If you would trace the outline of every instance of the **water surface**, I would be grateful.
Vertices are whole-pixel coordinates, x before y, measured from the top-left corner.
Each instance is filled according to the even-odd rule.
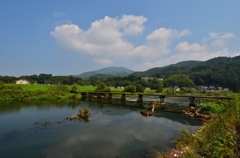
[[[180,127],[194,131],[201,126],[201,122],[186,116],[171,113],[161,112],[157,113],[153,116],[149,117],[145,117],[140,114],[140,108],[117,105],[105,104],[94,102],[79,101],[70,103],[44,103],[40,104],[32,103],[1,103],[0,110],[0,149],[1,157],[25,157],[46,158],[50,157],[67,158],[75,158],[73,157],[88,158],[95,157],[112,158],[121,157],[125,158],[136,157],[146,157],[153,151],[164,151],[168,148],[172,147],[171,141],[174,140],[179,133]],[[79,108],[89,107],[91,111],[88,121],[80,120],[70,121],[65,118],[77,113]]]

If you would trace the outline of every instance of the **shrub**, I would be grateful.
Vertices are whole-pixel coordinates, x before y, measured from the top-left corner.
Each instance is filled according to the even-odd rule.
[[[136,92],[144,92],[144,87],[142,85],[138,84],[136,86]]]
[[[70,92],[73,93],[78,93],[78,91],[79,85],[77,84],[73,84],[73,85]]]
[[[96,88],[95,91],[96,92],[111,92],[110,88],[103,83],[99,83]]]
[[[126,92],[135,93],[136,91],[136,86],[132,85],[129,85],[125,87],[124,92]]]
[[[222,103],[221,105],[221,102],[217,102],[219,103],[214,103],[202,104],[200,105],[202,113],[214,113],[218,114],[223,112],[225,110],[226,106],[225,104],[225,107]]]

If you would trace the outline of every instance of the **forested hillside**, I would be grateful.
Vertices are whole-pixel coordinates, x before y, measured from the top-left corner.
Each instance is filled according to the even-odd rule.
[[[182,62],[164,67],[158,68],[149,69],[149,70],[142,72],[137,72],[133,73],[133,75],[141,77],[146,77],[144,76],[152,77],[156,77],[165,79],[173,75],[178,74],[183,74],[187,75],[194,81],[195,85],[210,86],[217,86],[221,87],[228,88],[234,91],[239,91],[240,89],[240,56],[238,56],[233,58],[227,57],[220,57],[214,58],[204,62],[194,61],[188,61]]]

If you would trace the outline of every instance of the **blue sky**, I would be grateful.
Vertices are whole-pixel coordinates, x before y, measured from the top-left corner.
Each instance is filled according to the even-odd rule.
[[[204,61],[214,57],[223,56],[232,57],[240,55],[240,8],[240,0],[234,0],[229,1],[223,0],[201,0],[197,1],[189,0],[153,0],[149,1],[145,0],[94,0],[26,0],[22,1],[16,0],[1,0],[0,5],[0,75],[18,76],[45,73],[56,75],[77,75],[83,72],[95,70],[110,66],[125,67],[137,71],[143,71],[155,67],[160,67],[182,61],[191,60],[197,60]]]

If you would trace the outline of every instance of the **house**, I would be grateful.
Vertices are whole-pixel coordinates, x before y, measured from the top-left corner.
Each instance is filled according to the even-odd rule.
[[[201,91],[207,90],[207,87],[205,86],[197,86],[197,89]]]
[[[153,77],[142,77],[143,80],[147,81],[153,79]],[[164,80],[161,78],[156,78],[159,80]]]
[[[150,90],[150,87],[147,87],[144,89],[149,90]]]
[[[118,89],[124,89],[124,87],[122,86],[117,86]]]
[[[21,80],[17,80],[16,83],[17,84],[30,84],[30,82],[29,81],[24,79],[19,79]]]
[[[213,86],[210,86],[209,85],[208,90],[214,90],[217,89]]]

